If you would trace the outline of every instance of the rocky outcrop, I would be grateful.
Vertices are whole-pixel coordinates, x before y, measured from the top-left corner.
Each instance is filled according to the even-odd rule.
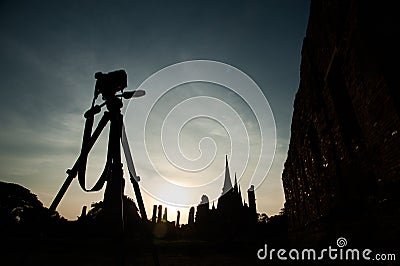
[[[301,80],[295,100],[289,149],[282,177],[286,201],[285,208],[292,232],[319,231],[314,234],[327,238],[346,232],[355,234],[355,238],[373,227],[373,234],[384,239],[390,234],[400,236],[397,227],[400,215],[400,90],[396,72],[399,61],[398,20],[394,3],[370,1],[324,0],[311,1],[308,26],[302,49]]]

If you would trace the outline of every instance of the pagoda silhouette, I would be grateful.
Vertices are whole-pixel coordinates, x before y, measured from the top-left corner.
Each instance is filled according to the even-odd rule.
[[[252,184],[247,191],[248,197],[248,205],[242,198],[240,185],[238,185],[236,174],[234,180],[234,185],[232,186],[231,178],[227,156],[225,157],[225,173],[224,182],[221,195],[218,199],[217,208],[213,202],[211,209],[208,196],[204,194],[201,198],[201,202],[197,207],[195,218],[196,233],[199,238],[208,238],[228,239],[239,238],[251,232],[257,222],[257,217],[254,186]]]

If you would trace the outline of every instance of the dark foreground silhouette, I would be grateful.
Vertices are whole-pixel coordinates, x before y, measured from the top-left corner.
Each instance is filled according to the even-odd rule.
[[[256,253],[264,244],[267,238],[271,245],[282,246],[286,245],[286,225],[284,215],[269,218],[265,215],[260,215],[260,219],[253,229],[256,234],[246,235],[240,231],[248,231],[244,228],[239,228],[228,237],[208,238],[198,232],[195,225],[183,225],[177,228],[167,221],[143,223],[133,200],[124,196],[124,220],[125,230],[123,236],[110,235],[107,231],[106,224],[102,220],[102,211],[103,201],[92,204],[91,209],[74,221],[68,221],[57,213],[46,208],[28,189],[16,184],[0,182],[0,214],[3,254],[0,260],[1,265],[155,265],[149,242],[145,233],[149,228],[153,233],[150,239],[154,244],[160,265],[250,265],[261,263],[257,258]]]

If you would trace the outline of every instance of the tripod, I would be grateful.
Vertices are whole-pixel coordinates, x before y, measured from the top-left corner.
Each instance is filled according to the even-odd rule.
[[[144,91],[138,91],[122,92],[122,94],[116,94],[117,91],[122,90],[126,87],[126,75],[125,71],[121,70],[106,74],[96,73],[97,79],[95,93],[91,108],[83,115],[86,119],[81,150],[81,153],[72,168],[67,170],[68,176],[61,188],[54,199],[49,209],[55,211],[57,207],[74,178],[78,175],[78,180],[82,189],[87,192],[98,191],[103,188],[106,181],[107,183],[104,195],[104,216],[107,228],[113,236],[122,237],[124,233],[123,202],[124,182],[122,165],[121,160],[121,141],[125,155],[130,176],[130,180],[133,186],[142,220],[148,227],[148,221],[139,185],[140,178],[137,176],[130,150],[123,122],[123,116],[120,111],[123,106],[122,98],[129,99],[133,97],[139,97],[144,95]],[[99,179],[92,189],[87,189],[85,183],[85,177],[88,154],[108,122],[110,122],[109,138],[106,165]],[[94,122],[94,116],[99,113],[105,104],[108,111],[105,111],[92,135],[92,130]],[[96,98],[101,93],[105,101],[100,105],[94,105]],[[155,251],[154,246],[152,246],[153,259],[156,265],[158,265],[158,258]],[[147,237],[151,237],[150,231]]]

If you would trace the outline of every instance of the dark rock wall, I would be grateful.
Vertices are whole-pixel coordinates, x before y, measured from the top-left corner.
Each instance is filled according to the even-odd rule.
[[[360,1],[316,0],[311,2],[307,32],[303,43],[299,91],[296,94],[288,155],[282,176],[286,201],[285,206],[291,231],[326,223],[335,225],[345,217],[348,222],[355,221],[359,224],[368,219],[366,226],[386,226],[385,217],[390,220],[399,213],[400,175],[400,90],[397,70],[399,70],[399,18],[393,1]]]

